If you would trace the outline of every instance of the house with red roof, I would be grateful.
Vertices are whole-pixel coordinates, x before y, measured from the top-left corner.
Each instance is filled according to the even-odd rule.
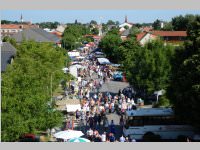
[[[138,43],[139,41],[141,45],[143,45],[148,42],[159,38],[163,40],[164,40],[165,43],[170,43],[176,45],[178,45],[186,40],[187,34],[187,32],[185,31],[159,31],[153,30],[155,31],[144,32],[137,34],[137,38],[136,36]]]
[[[95,44],[96,43],[97,43],[101,40],[102,36],[95,35],[91,34],[87,34],[83,36],[85,37],[89,37],[93,38]]]
[[[30,24],[32,23],[27,24],[21,23],[23,24],[3,24],[1,25],[1,29],[0,29],[2,37],[6,36],[10,36],[19,32],[20,31],[22,31],[24,29],[35,28],[39,28],[39,27],[38,25]]]

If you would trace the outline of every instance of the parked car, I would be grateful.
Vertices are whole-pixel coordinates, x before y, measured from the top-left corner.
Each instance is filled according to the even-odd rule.
[[[122,90],[122,94],[128,97],[129,98],[134,98],[136,93],[134,89],[131,87],[127,87]]]
[[[116,81],[122,81],[123,79],[123,72],[119,71],[117,71],[113,73],[113,79]]]
[[[31,133],[27,134],[24,134],[24,135],[20,137],[19,142],[40,142],[40,137],[35,135],[36,134],[32,134]]]

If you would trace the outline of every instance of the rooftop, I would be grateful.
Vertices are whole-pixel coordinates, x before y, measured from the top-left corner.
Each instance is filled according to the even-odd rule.
[[[60,42],[60,38],[59,38],[55,35],[47,32],[44,30],[40,28],[28,28],[30,29],[25,29],[22,31],[17,33],[12,36],[17,42],[22,42],[24,37],[27,40],[35,40],[37,42],[52,42],[56,43]]]
[[[156,30],[148,32],[158,36],[181,36],[186,37],[187,36],[187,32],[185,31],[161,31]]]
[[[3,42],[1,46],[1,72],[4,72],[5,71],[8,64],[10,64],[12,58],[16,55],[16,51],[15,47],[13,47],[10,43],[6,42]]]
[[[127,116],[169,116],[174,114],[173,110],[170,108],[141,108],[137,110],[126,111]]]

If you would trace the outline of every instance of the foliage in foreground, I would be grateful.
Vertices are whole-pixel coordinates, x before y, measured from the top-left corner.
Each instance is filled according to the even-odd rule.
[[[188,41],[186,41],[184,47],[177,49],[173,62],[171,83],[169,88],[168,89],[168,96],[172,101],[172,103],[174,103],[176,115],[181,119],[186,121],[187,123],[192,124],[197,127],[200,127],[200,108],[199,110],[200,102],[200,68],[200,16],[197,16],[194,21],[188,25]]]
[[[13,63],[9,65],[5,73],[2,74],[2,101],[1,105],[2,117],[1,127],[2,127],[1,137],[2,141],[16,141],[22,134],[27,133],[34,133],[38,130],[45,130],[53,127],[60,124],[62,120],[62,116],[60,112],[54,111],[48,104],[50,100],[51,82],[51,75],[53,80],[52,84],[53,90],[57,87],[61,79],[65,79],[62,69],[65,65],[65,61],[66,57],[64,53],[63,49],[56,47],[49,43],[37,43],[33,41],[25,41],[18,46],[17,55],[15,58]]]

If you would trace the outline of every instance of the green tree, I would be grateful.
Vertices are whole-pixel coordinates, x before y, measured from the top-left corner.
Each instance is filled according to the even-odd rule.
[[[126,26],[123,27],[127,30],[128,28],[129,30],[129,26],[126,25]]]
[[[157,19],[157,20],[153,22],[152,26],[154,29],[155,30],[160,30],[161,28],[161,21]]]
[[[97,25],[97,22],[95,20],[91,20],[90,23],[90,24]]]
[[[128,80],[132,86],[136,89],[137,92],[146,94],[143,96],[145,97],[145,95],[151,94],[155,91],[157,90],[166,89],[168,85],[171,66],[170,65],[170,60],[173,54],[173,47],[169,46],[164,46],[163,42],[161,41],[153,41],[142,47],[138,45],[140,44],[136,43],[135,42],[135,46],[132,50],[128,51],[125,60],[123,61],[123,65],[127,75]]]
[[[115,25],[119,26],[120,24],[118,20],[117,22],[116,20]]]
[[[111,20],[108,20],[107,25],[115,25],[115,22]]]
[[[62,40],[62,44],[63,48],[67,49],[68,50],[72,50],[80,46],[83,40],[83,35],[88,34],[90,33],[89,28],[86,27],[86,26],[78,24],[74,24],[72,25],[68,25],[68,26],[65,30],[63,34]]]
[[[173,19],[172,17],[172,21],[171,21],[174,28],[174,30],[179,31],[183,31],[187,30],[188,25],[195,20],[195,18],[199,15],[194,16],[196,15],[192,15],[188,14],[184,16],[182,16],[182,15],[174,17]]]
[[[4,42],[8,42],[14,46],[16,48],[17,48],[17,44],[15,39],[13,38],[8,37],[10,36],[5,36],[2,41]]]
[[[169,31],[173,31],[173,26],[171,22],[166,22],[168,23],[165,23],[163,28],[162,29],[162,30]]]
[[[62,39],[62,47],[68,50],[72,50],[78,47],[79,46],[75,44],[77,40],[77,39],[74,35],[70,34],[66,34]]]
[[[130,30],[130,36],[137,37],[135,36],[141,32],[138,27],[132,27]]]
[[[35,23],[41,27],[39,28],[44,28],[42,29],[46,28],[53,29],[57,28],[58,24],[59,25],[61,24],[58,22],[43,22],[39,23]]]
[[[111,59],[111,61],[116,62],[118,61],[118,58],[116,56],[116,52],[122,41],[118,33],[119,32],[115,30],[111,30],[111,32],[110,30],[106,36],[104,36],[104,37],[99,44],[99,47],[102,48],[102,49],[105,53],[107,57]]]
[[[19,137],[25,133],[35,133],[39,130],[45,130],[54,126],[62,124],[62,116],[60,112],[54,111],[48,112],[48,110],[54,109],[47,104],[51,102],[50,88],[51,82],[50,77],[53,76],[52,89],[55,90],[62,79],[66,78],[63,73],[62,69],[65,64],[65,59],[66,57],[63,49],[53,46],[52,43],[37,43],[33,41],[25,41],[19,45],[18,49],[17,54],[13,63],[9,65],[5,73],[2,74],[2,99],[1,103],[2,119],[1,125],[2,129],[1,136],[2,141],[16,141]],[[49,118],[50,116],[56,119]]]
[[[94,28],[91,30],[92,34],[97,35],[99,34],[99,30],[96,28]]]
[[[174,105],[177,117],[189,124],[191,124],[197,127],[200,127],[200,117],[199,119],[200,112],[199,107],[200,103],[199,98],[200,100],[200,77],[199,79],[200,73],[200,20],[200,16],[197,16],[194,21],[188,24],[187,28],[188,37],[188,41],[185,42],[184,46],[176,50],[175,56],[173,60],[174,60],[172,64],[172,74],[170,87],[168,89],[168,96],[171,100]]]

